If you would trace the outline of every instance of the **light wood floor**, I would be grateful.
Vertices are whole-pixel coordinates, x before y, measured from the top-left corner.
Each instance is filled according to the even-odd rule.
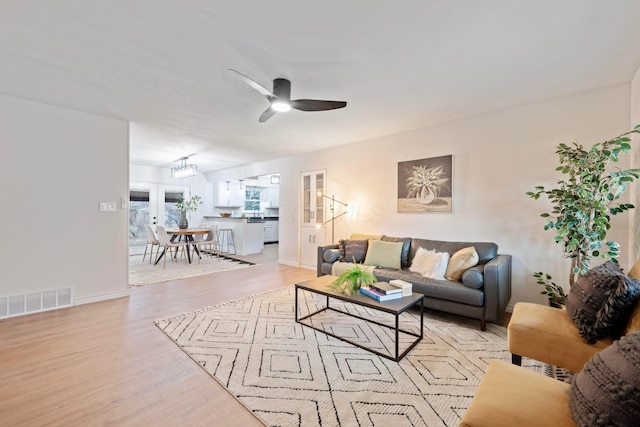
[[[277,264],[277,245],[267,245],[263,254],[243,257],[260,265],[245,269],[133,288],[130,297],[8,319],[0,321],[0,426],[243,426],[262,426],[260,422],[156,327],[153,322],[157,319],[248,296],[315,277],[315,271],[294,268]]]
[[[262,426],[260,422],[156,327],[153,322],[157,319],[248,296],[315,277],[315,271],[299,269],[277,264],[277,245],[267,245],[264,255],[243,257],[261,264],[254,267],[193,278],[133,288],[129,297],[14,318],[0,320],[0,426]]]

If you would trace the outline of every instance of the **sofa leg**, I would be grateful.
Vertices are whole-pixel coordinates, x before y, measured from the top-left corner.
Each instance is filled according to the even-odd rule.
[[[521,355],[513,354],[511,355],[512,363],[512,364],[516,365],[521,366],[522,361],[522,357]]]
[[[480,318],[480,325],[481,331],[485,331],[486,329],[486,321],[483,317],[481,320]]]

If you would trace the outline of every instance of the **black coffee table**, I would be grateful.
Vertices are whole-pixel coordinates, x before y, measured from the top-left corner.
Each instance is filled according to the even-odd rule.
[[[295,285],[295,321],[301,324],[371,352],[378,355],[397,362],[401,359],[422,340],[423,328],[424,294],[412,293],[412,295],[389,301],[381,302],[360,293],[351,296],[343,294],[329,287],[337,279],[335,276],[325,275]],[[327,310],[330,310],[367,321],[395,331],[395,357],[367,347],[302,321]],[[372,309],[389,313],[395,316],[395,327],[390,326],[355,314],[346,312],[330,306],[330,298],[336,299]],[[298,307],[298,293],[299,289],[326,296],[326,307],[299,318]],[[416,304],[420,304],[420,334],[400,329],[399,325],[400,315]],[[399,336],[400,332],[417,338],[399,355]]]

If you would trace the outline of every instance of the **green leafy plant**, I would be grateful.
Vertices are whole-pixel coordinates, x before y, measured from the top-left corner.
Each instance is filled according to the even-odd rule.
[[[332,288],[337,290],[344,294],[352,295],[363,285],[368,285],[377,282],[377,278],[371,273],[362,269],[361,265],[357,264],[354,257],[353,260],[354,267],[341,274],[331,286]]]
[[[583,274],[589,269],[590,260],[595,257],[608,258],[617,264],[620,248],[617,242],[607,240],[606,235],[611,226],[610,221],[612,216],[633,208],[632,204],[618,202],[619,198],[626,190],[630,182],[640,177],[640,168],[608,171],[611,163],[618,162],[620,154],[630,153],[631,148],[629,135],[633,133],[640,134],[640,125],[636,125],[634,129],[608,141],[597,143],[587,150],[581,145],[575,142],[570,145],[562,143],[556,146],[560,164],[556,169],[567,177],[557,182],[558,186],[548,190],[541,186],[536,186],[534,191],[525,193],[530,197],[537,200],[544,194],[551,201],[553,208],[551,212],[540,215],[547,220],[543,230],[556,230],[554,240],[563,247],[565,257],[571,259],[571,267],[569,275],[570,287],[575,283],[576,275]]]
[[[541,272],[536,272],[532,275],[537,279],[537,283],[544,286],[544,290],[539,293],[547,295],[551,306],[560,307],[565,306],[567,297],[562,287],[551,281],[552,277],[548,274]]]
[[[199,206],[203,204],[202,198],[198,195],[194,195],[191,199],[185,199],[181,193],[176,204],[176,208],[180,211],[185,212],[195,212]]]
[[[434,168],[428,168],[424,164],[419,166],[414,166],[411,176],[407,180],[407,190],[408,188],[407,198],[416,197],[422,203],[429,204],[434,202],[438,198],[442,188],[448,188],[447,181],[449,180],[445,176],[442,165]]]

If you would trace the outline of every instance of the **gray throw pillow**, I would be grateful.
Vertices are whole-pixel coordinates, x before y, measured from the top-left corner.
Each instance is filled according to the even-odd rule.
[[[484,284],[484,264],[472,267],[463,272],[461,279],[462,282],[466,287],[474,289],[480,289]]]
[[[352,240],[344,239],[339,241],[340,255],[339,261],[344,262],[351,262],[362,263],[365,259],[368,246],[368,240]]]
[[[590,270],[578,279],[570,291],[567,301],[567,311],[581,334],[587,343],[594,343],[598,340],[612,335],[618,328],[618,321],[625,319],[629,309],[640,293],[639,282],[626,276],[617,264],[610,261]]]
[[[584,366],[581,372],[574,375],[569,393],[569,402],[573,417],[579,426],[636,426],[640,417],[640,332],[633,332],[623,337],[592,357]]]
[[[330,250],[325,250],[323,254],[323,260],[328,263],[332,263],[338,260],[340,256],[341,253],[339,249],[328,249]]]

